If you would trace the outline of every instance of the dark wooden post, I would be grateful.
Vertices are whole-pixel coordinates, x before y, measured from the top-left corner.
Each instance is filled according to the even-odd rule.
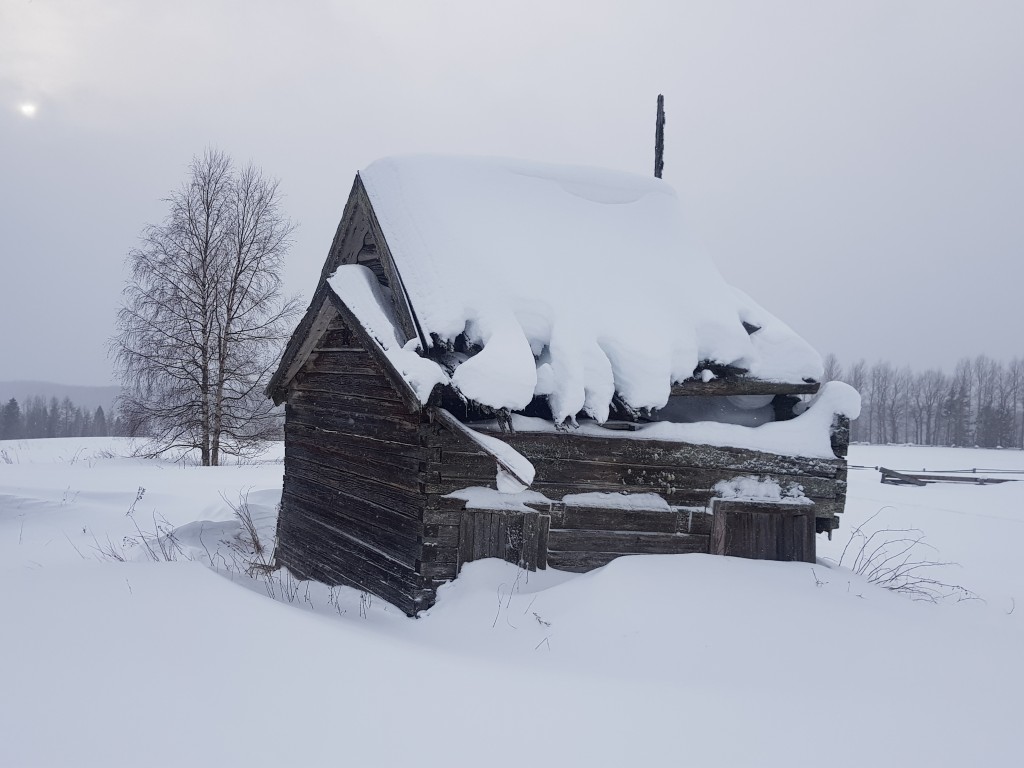
[[[657,98],[657,108],[655,142],[655,159],[654,174],[656,178],[662,178],[662,174],[664,165],[664,127],[665,123],[664,100],[664,96],[659,94]]]
[[[848,450],[850,439],[850,419],[844,415],[840,414],[836,414],[833,419],[833,422],[830,433],[830,441],[834,454],[839,458],[847,458]]]

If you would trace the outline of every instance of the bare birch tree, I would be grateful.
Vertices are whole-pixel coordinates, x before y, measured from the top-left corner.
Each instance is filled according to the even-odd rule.
[[[901,442],[907,440],[908,426],[906,422],[907,415],[907,399],[912,377],[912,373],[908,367],[904,366],[892,372],[887,404],[887,415],[889,439],[892,442]]]
[[[886,360],[873,365],[870,371],[870,400],[871,420],[869,426],[872,430],[870,441],[884,444],[892,440],[889,434],[889,422],[888,417],[893,385],[894,371],[891,364]]]
[[[163,223],[145,228],[141,244],[128,255],[129,274],[111,345],[122,387],[120,406],[129,433],[151,436],[153,453],[171,449],[197,450],[202,465],[219,465],[223,454],[246,455],[274,433],[276,425],[271,403],[262,396],[262,385],[274,365],[298,308],[297,298],[283,298],[280,274],[294,226],[281,211],[279,185],[250,164],[239,171],[225,153],[213,150],[193,159],[186,183],[168,199],[170,210]]]
[[[861,393],[864,400],[864,407],[861,415],[870,414],[870,396],[868,380],[868,370],[866,360],[860,359],[847,372],[843,380],[848,383]],[[870,430],[870,417],[854,420],[851,426],[851,441],[870,441],[871,437]]]
[[[1012,442],[1016,447],[1024,448],[1024,412],[1018,416],[1018,407],[1024,411],[1024,358],[1014,358],[1011,362],[1008,369],[1011,380],[1010,386],[1014,396],[1014,401],[1012,411],[1013,426],[1010,428],[1014,436]]]
[[[948,386],[946,375],[939,370],[931,369],[922,374],[921,389],[921,398],[923,406],[924,422],[924,430],[921,442],[930,445],[939,445],[939,425],[942,413],[942,406],[943,396]]]

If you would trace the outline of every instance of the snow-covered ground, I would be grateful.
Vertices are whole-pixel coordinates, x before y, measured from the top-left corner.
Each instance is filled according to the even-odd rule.
[[[0,443],[0,765],[461,766],[465,765],[1018,766],[1024,762],[1018,723],[1024,702],[1024,483],[914,488],[882,486],[874,470],[851,469],[850,504],[832,543],[819,536],[819,565],[787,564],[693,555],[623,558],[592,574],[526,573],[496,560],[470,564],[427,615],[415,621],[354,591],[272,581],[248,577],[240,571],[242,543],[231,506],[246,495],[258,529],[270,531],[281,481],[280,446],[261,463],[212,469],[124,457],[126,441],[98,438]],[[960,563],[935,569],[934,576],[978,593],[983,600],[920,603],[880,589],[824,559],[838,559],[852,529],[877,513],[867,530],[921,528],[933,559]],[[1024,469],[1021,452],[853,446],[850,464],[905,469]],[[154,562],[124,537],[137,538],[142,531],[176,528],[173,562]]]

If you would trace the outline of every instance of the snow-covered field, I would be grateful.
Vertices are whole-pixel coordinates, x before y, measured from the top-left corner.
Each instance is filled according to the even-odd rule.
[[[850,503],[834,542],[819,536],[819,565],[760,562],[696,555],[623,558],[592,574],[524,573],[497,560],[470,564],[427,615],[415,621],[354,591],[271,581],[277,600],[267,598],[267,580],[242,574],[239,531],[231,506],[246,494],[255,524],[270,531],[281,481],[280,446],[257,464],[206,469],[124,457],[126,441],[98,438],[0,443],[0,765],[462,766],[467,765],[1020,766],[1024,761],[1018,726],[1024,703],[1024,485],[884,487],[873,470],[851,470]],[[867,529],[918,527],[926,533],[927,558],[959,563],[934,569],[933,576],[977,593],[985,599],[922,604],[883,590],[824,559],[838,559],[852,529],[877,513]],[[853,446],[850,464],[905,469],[1024,469],[1021,452]],[[124,539],[158,527],[176,530],[174,562],[154,562]]]

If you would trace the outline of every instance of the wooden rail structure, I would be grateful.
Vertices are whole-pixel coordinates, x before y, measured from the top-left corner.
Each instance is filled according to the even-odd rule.
[[[925,472],[914,472],[898,471],[882,467],[877,467],[881,475],[880,481],[884,484],[922,487],[932,483],[951,483],[985,485],[998,484],[1016,481],[1016,478],[995,477],[983,476],[975,474],[941,474]]]

